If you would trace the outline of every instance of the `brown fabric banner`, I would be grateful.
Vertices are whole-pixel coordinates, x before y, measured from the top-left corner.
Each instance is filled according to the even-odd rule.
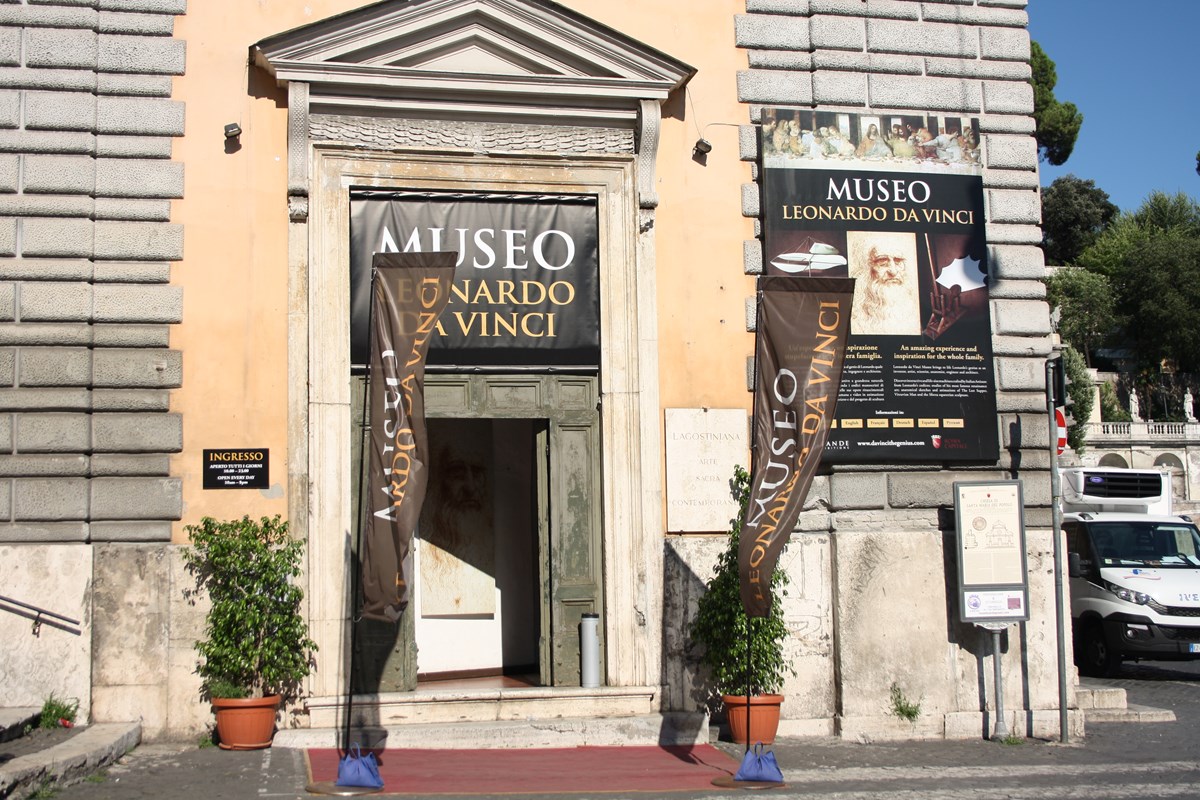
[[[739,568],[743,606],[750,617],[768,617],[771,606],[771,576],[797,520],[822,454],[836,403],[850,321],[854,287],[853,278],[760,277],[756,345],[756,372],[753,457],[749,500],[739,542]]]
[[[364,618],[395,623],[408,603],[412,576],[412,539],[427,488],[427,440],[423,402],[424,370],[430,340],[436,321],[449,300],[457,256],[453,251],[375,255],[373,261],[372,316],[370,350],[370,447],[365,526],[360,553]]]

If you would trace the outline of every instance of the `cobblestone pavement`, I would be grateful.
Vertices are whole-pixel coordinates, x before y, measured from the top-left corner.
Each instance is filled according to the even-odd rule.
[[[788,784],[786,788],[767,791],[764,796],[829,800],[947,800],[951,798],[999,798],[1017,800],[1046,798],[1200,798],[1200,664],[1159,664],[1127,665],[1118,677],[1101,683],[1126,689],[1130,703],[1172,709],[1178,721],[1165,723],[1089,723],[1086,740],[1069,744],[1029,740],[1009,745],[979,740],[858,744],[836,740],[790,739],[777,742],[774,748]],[[303,752],[281,748],[237,753],[187,743],[140,746],[106,772],[56,793],[63,800],[128,800],[169,797],[173,800],[307,798]],[[719,800],[746,796],[746,791],[717,790],[661,795],[668,800]],[[599,793],[568,795],[572,800],[646,798],[648,794]],[[740,755],[740,747],[722,744],[732,755]],[[543,800],[550,800],[557,795],[535,795]]]

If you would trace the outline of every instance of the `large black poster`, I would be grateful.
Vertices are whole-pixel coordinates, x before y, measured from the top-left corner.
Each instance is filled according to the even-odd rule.
[[[932,115],[866,114],[766,108],[762,128],[762,209],[767,274],[857,278],[837,413],[822,456],[827,463],[914,462],[993,460],[999,455],[988,293],[989,273],[977,126],[973,119]]]
[[[354,189],[351,194],[350,292],[351,296],[351,363],[367,363],[371,257],[374,253],[450,251],[458,253],[450,301],[439,320],[427,359],[430,365],[522,367],[597,367],[599,360],[599,278],[596,198],[589,196],[467,195]]]

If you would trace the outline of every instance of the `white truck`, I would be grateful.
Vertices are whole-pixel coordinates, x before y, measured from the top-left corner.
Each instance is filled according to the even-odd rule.
[[[1200,532],[1190,517],[1171,515],[1170,475],[1157,470],[1073,467],[1060,470],[1064,530],[1066,535],[1076,663],[1083,675],[1115,676],[1123,660],[1200,660]]]

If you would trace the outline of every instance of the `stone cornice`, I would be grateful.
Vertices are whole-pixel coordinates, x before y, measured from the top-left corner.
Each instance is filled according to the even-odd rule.
[[[309,85],[312,111],[356,116],[385,115],[451,119],[523,118],[538,122],[632,128],[637,124],[644,100],[662,102],[694,74],[692,67],[554,3],[519,0],[419,0],[415,2],[383,2],[265,39],[252,47],[253,61],[282,84],[299,81]]]

